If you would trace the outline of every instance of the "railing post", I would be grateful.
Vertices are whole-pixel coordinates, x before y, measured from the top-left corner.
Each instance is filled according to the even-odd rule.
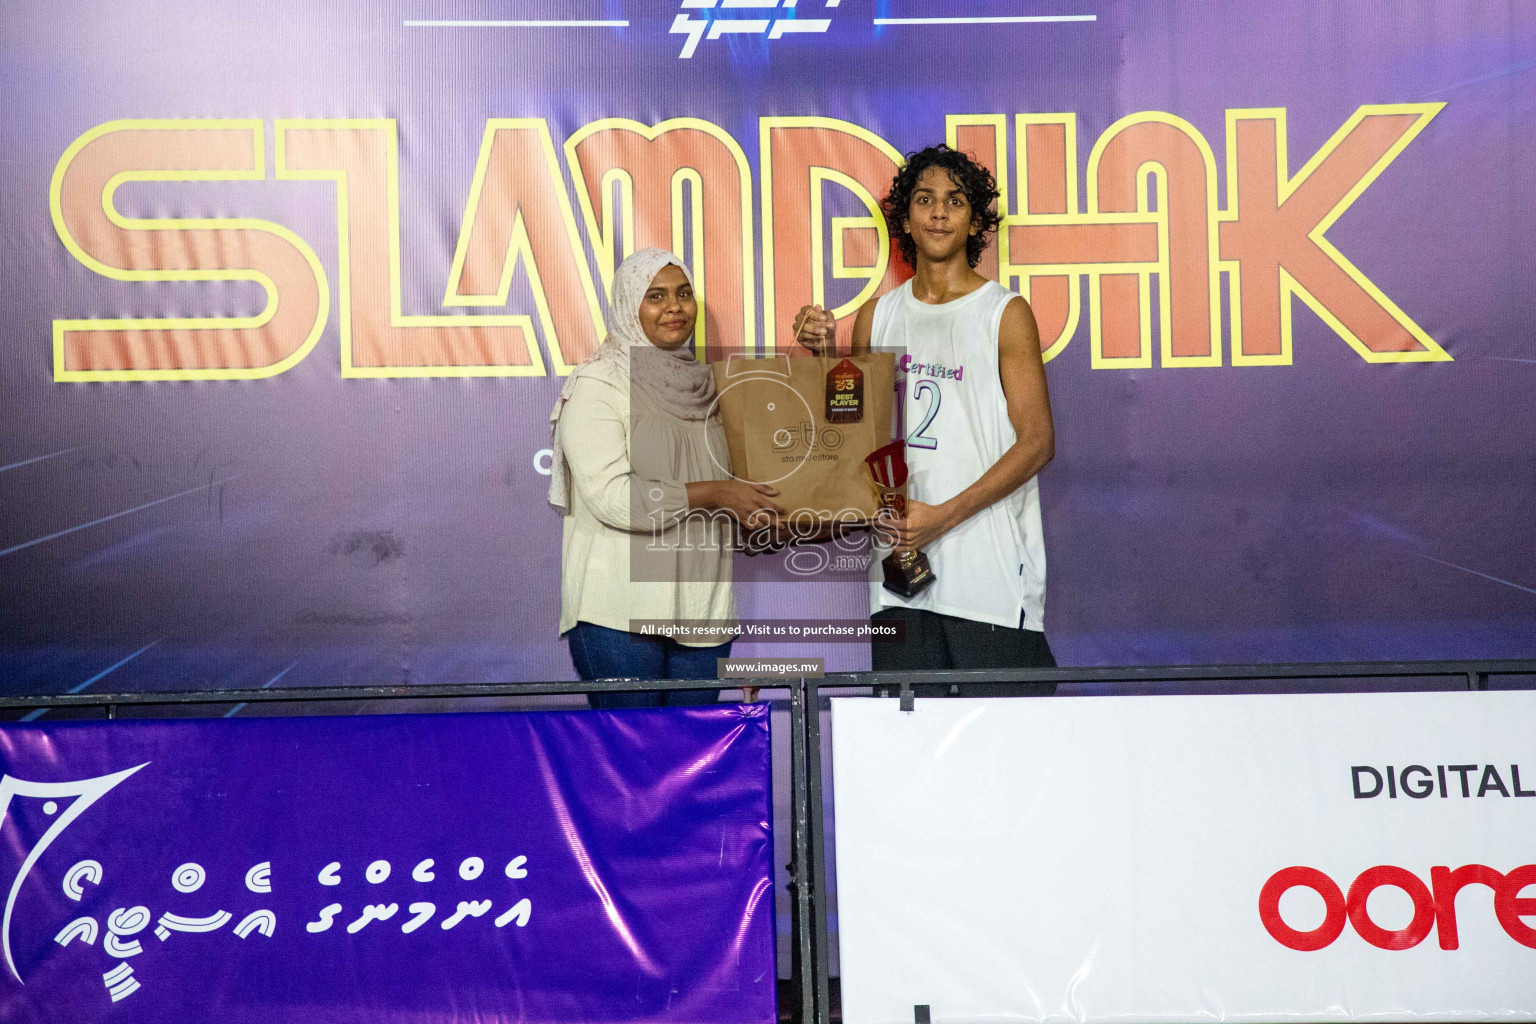
[[[828,918],[828,887],[825,856],[826,845],[821,756],[821,731],[819,685],[815,680],[803,681],[806,694],[805,724],[806,778],[810,809],[808,834],[811,856],[810,900],[813,912],[814,957],[812,961],[816,1015],[812,1024],[830,1024],[831,1010],[829,969],[830,941]]]
[[[808,786],[806,727],[807,706],[805,680],[790,680],[790,746],[792,789],[791,823],[792,841],[790,880],[792,906],[793,978],[799,999],[801,1024],[812,1024],[817,1018],[815,973],[816,954],[812,905],[811,813]]]

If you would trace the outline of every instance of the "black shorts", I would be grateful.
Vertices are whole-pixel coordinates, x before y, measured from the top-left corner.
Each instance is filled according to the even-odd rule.
[[[873,615],[872,620],[905,622],[905,639],[900,642],[877,642],[872,644],[872,669],[878,671],[1021,668],[1056,668],[1056,663],[1043,632],[995,625],[919,609],[887,608]],[[972,682],[958,687],[960,696],[1026,696],[1049,695],[1055,692],[1055,683],[1040,683],[1023,686]],[[917,696],[949,696],[949,687],[939,683],[914,686]]]

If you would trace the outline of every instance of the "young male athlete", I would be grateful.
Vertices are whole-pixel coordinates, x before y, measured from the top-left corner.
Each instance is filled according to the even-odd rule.
[[[853,327],[852,352],[897,352],[906,458],[910,470],[906,518],[892,523],[896,551],[925,550],[938,580],[908,600],[885,589],[878,554],[871,560],[871,618],[906,621],[905,642],[872,644],[874,670],[1055,666],[1043,629],[1046,567],[1036,475],[1054,455],[1054,431],[1036,323],[1027,300],[974,271],[999,220],[994,204],[999,195],[992,174],[961,153],[941,144],[915,153],[896,176],[882,205],[892,235],[915,274],[909,282],[861,307]],[[796,319],[800,344],[818,353],[836,350],[835,321],[825,309],[810,305]]]

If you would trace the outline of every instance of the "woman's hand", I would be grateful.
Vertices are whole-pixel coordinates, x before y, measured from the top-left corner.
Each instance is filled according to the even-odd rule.
[[[794,330],[795,340],[810,351],[817,355],[834,355],[836,350],[836,331],[837,321],[830,312],[818,305],[806,305],[801,308],[794,321]]]
[[[715,509],[725,511],[747,527],[755,529],[775,525],[784,510],[770,499],[779,495],[778,489],[766,484],[753,484],[734,479],[719,481],[706,481],[686,484],[690,508]]]

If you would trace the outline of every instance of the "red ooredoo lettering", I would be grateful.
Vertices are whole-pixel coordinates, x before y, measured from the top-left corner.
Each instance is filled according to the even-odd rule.
[[[1468,885],[1481,884],[1493,890],[1495,915],[1506,934],[1520,945],[1536,949],[1536,930],[1523,919],[1536,917],[1536,897],[1521,898],[1522,890],[1536,885],[1536,865],[1524,865],[1505,874],[1487,866],[1474,864],[1452,869],[1440,865],[1430,868],[1430,886],[1406,868],[1386,864],[1366,869],[1350,885],[1347,896],[1330,876],[1312,867],[1294,866],[1279,870],[1266,881],[1259,895],[1259,917],[1273,939],[1291,949],[1309,953],[1330,946],[1342,933],[1347,921],[1367,943],[1385,950],[1401,950],[1415,947],[1436,929],[1442,950],[1459,949],[1459,930],[1456,911],[1456,895]],[[1280,913],[1279,902],[1286,892],[1297,887],[1310,888],[1323,898],[1326,910],[1323,923],[1306,932],[1289,926]],[[1371,918],[1366,904],[1372,892],[1381,887],[1396,887],[1407,894],[1415,907],[1411,921],[1402,929],[1384,929]]]

